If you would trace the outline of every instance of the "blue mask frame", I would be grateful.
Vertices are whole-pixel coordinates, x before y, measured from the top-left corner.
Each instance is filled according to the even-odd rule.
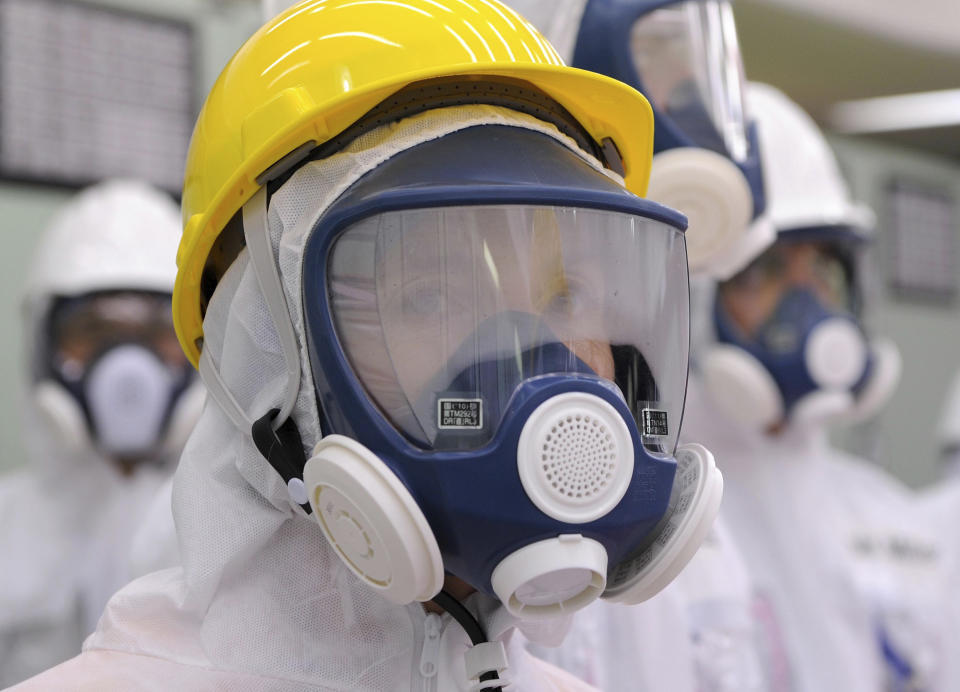
[[[676,467],[673,457],[655,457],[645,450],[635,423],[616,386],[591,375],[542,376],[522,382],[508,404],[501,427],[487,446],[473,451],[431,452],[417,448],[389,423],[366,394],[338,341],[328,293],[328,263],[332,247],[341,233],[364,218],[389,211],[486,204],[546,205],[600,209],[655,219],[682,231],[686,227],[685,216],[627,192],[557,141],[540,133],[504,126],[477,126],[419,145],[396,156],[356,182],[320,217],[307,241],[304,254],[302,296],[308,348],[318,400],[330,433],[342,434],[359,441],[390,467],[420,506],[437,539],[446,569],[491,595],[491,573],[501,559],[523,545],[565,533],[578,533],[599,541],[607,550],[610,568],[646,543],[667,509]],[[572,391],[589,392],[615,407],[630,430],[635,452],[634,476],[625,496],[608,515],[589,523],[569,524],[550,518],[535,507],[521,485],[516,466],[517,443],[524,423],[535,407],[553,395]]]

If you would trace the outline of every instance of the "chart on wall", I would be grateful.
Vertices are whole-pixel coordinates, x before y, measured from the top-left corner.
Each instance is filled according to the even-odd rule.
[[[895,178],[888,186],[888,226],[892,237],[890,262],[891,284],[900,297],[944,303],[954,300],[958,292],[958,250],[960,231],[955,199],[948,190],[917,180]]]
[[[81,186],[107,177],[135,176],[177,193],[181,187],[187,148],[195,116],[195,63],[192,27],[188,23],[66,0],[0,0],[0,178],[33,182]]]

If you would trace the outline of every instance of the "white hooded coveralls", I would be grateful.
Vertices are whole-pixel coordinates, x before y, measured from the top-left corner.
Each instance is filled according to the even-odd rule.
[[[725,475],[725,497],[721,512],[748,565],[753,582],[757,625],[768,646],[763,656],[773,673],[770,689],[797,692],[899,690],[896,669],[905,660],[916,672],[916,690],[937,690],[943,667],[941,553],[916,511],[912,493],[879,468],[830,446],[823,427],[789,427],[776,437],[747,428],[729,419],[694,385],[687,405],[685,426],[713,449]]]

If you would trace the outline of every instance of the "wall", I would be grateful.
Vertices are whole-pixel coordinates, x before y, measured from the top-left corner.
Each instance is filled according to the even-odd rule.
[[[24,370],[20,326],[20,292],[37,238],[58,207],[71,197],[73,190],[36,185],[10,184],[0,181],[0,233],[5,241],[0,255],[0,324],[5,325],[0,331],[0,462],[0,473],[25,463],[19,403]],[[260,24],[260,8],[257,2],[214,3],[204,0],[165,0],[160,2],[145,0],[102,0],[99,5],[132,9],[189,21],[194,25],[197,56],[197,103],[202,103],[202,98],[230,56]]]
[[[949,305],[906,300],[897,296],[886,284],[886,269],[890,251],[890,233],[884,221],[886,187],[893,175],[928,183],[951,192],[957,202],[958,243],[955,247],[960,250],[960,162],[855,138],[833,138],[832,142],[856,197],[872,206],[878,215],[879,235],[872,259],[879,280],[868,319],[874,332],[891,337],[899,346],[905,362],[900,386],[893,399],[878,419],[841,435],[843,445],[873,459],[915,488],[935,481],[938,474],[938,448],[935,435],[947,389],[955,372],[960,369],[960,296]]]
[[[956,0],[916,0],[908,5],[896,0],[822,0],[758,0],[766,4],[784,7],[822,17],[831,23],[845,25],[904,42],[955,53],[957,49],[956,23],[948,19],[956,14]]]

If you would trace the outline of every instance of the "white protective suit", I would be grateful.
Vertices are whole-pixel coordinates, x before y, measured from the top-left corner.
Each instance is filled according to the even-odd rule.
[[[873,374],[856,399],[847,392],[820,389],[806,395],[791,411],[782,430],[774,435],[765,431],[783,415],[783,402],[772,378],[756,358],[719,379],[714,356],[743,351],[726,343],[715,349],[707,338],[699,357],[703,380],[692,374],[684,423],[686,433],[704,441],[714,452],[726,480],[722,515],[745,559],[753,582],[755,622],[766,645],[763,653],[771,689],[798,692],[948,689],[940,686],[945,654],[942,638],[942,553],[918,513],[912,492],[877,466],[833,448],[827,439],[826,424],[839,420],[861,419],[875,411],[891,395],[899,374],[899,360],[893,348],[876,341],[869,344],[875,358]],[[770,216],[782,235],[797,230],[840,227],[862,235],[869,232],[870,212],[852,203],[831,151],[812,121],[780,93],[763,85],[751,85],[749,96],[758,121]]]
[[[696,555],[676,580],[659,594],[630,610],[601,601],[576,614],[573,626],[560,647],[529,646],[537,655],[555,664],[603,690],[638,690],[682,692],[741,692],[773,689],[766,682],[770,673],[765,667],[759,626],[754,623],[751,582],[742,559],[722,521],[717,521]]]
[[[948,484],[959,484],[955,482],[960,478],[960,371],[954,377],[945,400],[937,433],[941,454],[941,472]]]
[[[325,540],[316,522],[295,506],[282,479],[257,450],[248,432],[238,430],[219,404],[210,401],[187,444],[174,480],[173,505],[183,566],[149,575],[127,586],[111,600],[95,634],[86,641],[83,655],[16,688],[20,692],[36,690],[330,690],[380,692],[468,690],[462,656],[470,644],[465,632],[446,615],[427,614],[420,603],[397,607],[379,596],[354,576]],[[294,416],[307,449],[320,440],[316,395],[303,336],[300,271],[306,237],[323,211],[353,182],[391,156],[417,144],[477,124],[508,124],[542,132],[578,151],[575,144],[551,126],[525,115],[489,106],[463,106],[430,111],[372,131],[329,158],[304,164],[270,199],[268,222],[294,327],[299,339],[302,374]],[[245,249],[219,282],[204,318],[205,346],[231,392],[247,416],[281,405],[287,374],[279,340]],[[594,689],[527,653],[516,629],[521,625],[497,601],[478,593],[465,601],[486,627],[489,638],[506,644],[509,663],[506,690],[565,692]],[[554,644],[564,635],[568,622],[522,627],[526,638]]]
[[[943,408],[938,434],[942,452],[941,461],[944,480],[923,493],[919,500],[920,511],[930,527],[940,537],[944,558],[944,570],[948,588],[955,591],[960,584],[960,541],[957,536],[956,528],[960,522],[960,373],[954,377]],[[944,604],[945,616],[948,623],[945,634],[944,651],[953,652],[960,650],[960,600],[954,597],[946,600]],[[944,656],[943,690],[960,689],[960,658],[954,655]]]
[[[943,662],[940,613],[943,594],[940,553],[916,515],[912,493],[876,466],[831,447],[823,427],[790,428],[775,437],[748,429],[729,419],[700,392],[693,391],[687,411],[686,427],[713,448],[724,467],[726,494],[721,513],[745,556],[754,586],[758,625],[769,648],[765,657],[772,670],[771,689],[800,691],[936,689]],[[914,687],[908,687],[900,677],[904,663],[915,670]]]
[[[621,690],[693,692],[696,688],[693,667],[686,664],[692,657],[684,605],[677,591],[675,582],[641,605],[628,608],[601,600],[575,614],[572,627],[559,648],[527,644],[532,652],[604,691]]]
[[[170,433],[166,453],[153,464],[140,464],[129,477],[93,448],[81,425],[70,427],[69,406],[62,417],[50,416],[50,405],[40,405],[38,382],[25,383],[23,405],[25,444],[30,457],[22,469],[0,479],[0,552],[4,557],[0,576],[0,684],[10,685],[79,653],[83,638],[93,630],[108,598],[134,575],[129,569],[128,552],[139,517],[165,478],[173,471],[172,463],[185,436],[182,426]],[[31,355],[40,348],[36,342],[53,296],[71,296],[102,289],[133,289],[172,292],[180,217],[172,200],[141,183],[117,181],[90,188],[62,210],[40,243],[25,296],[26,348]],[[180,407],[181,418],[192,415]]]

